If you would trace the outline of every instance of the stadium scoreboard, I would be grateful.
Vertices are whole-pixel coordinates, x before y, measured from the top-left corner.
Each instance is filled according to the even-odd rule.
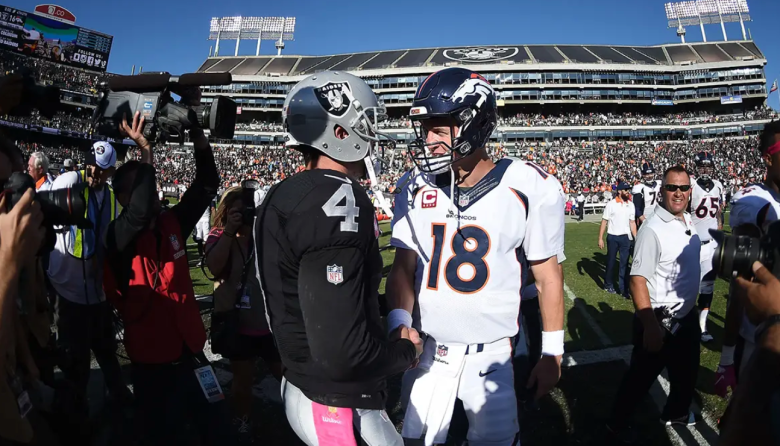
[[[112,36],[77,26],[6,6],[0,5],[0,49],[4,49],[27,55],[49,60],[54,62],[86,69],[105,72],[113,40]]]

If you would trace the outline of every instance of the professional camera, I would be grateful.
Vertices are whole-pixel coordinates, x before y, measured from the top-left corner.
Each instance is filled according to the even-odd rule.
[[[242,201],[244,205],[244,209],[242,211],[242,220],[244,224],[251,225],[253,224],[255,215],[255,195],[258,188],[259,190],[259,183],[255,180],[244,180],[242,183]]]
[[[75,184],[72,188],[40,192],[36,192],[35,199],[40,205],[44,218],[44,225],[46,229],[46,240],[40,252],[48,252],[54,247],[55,237],[54,226],[75,226],[85,229],[92,229],[92,224],[86,217],[86,202],[84,192],[88,185],[84,183]],[[29,188],[35,190],[35,183],[32,177],[22,172],[13,172],[3,187],[6,192],[6,206],[9,212]]]
[[[29,116],[33,109],[37,109],[41,115],[48,118],[52,118],[60,106],[60,89],[52,86],[44,86],[37,84],[31,71],[25,68],[13,73],[8,74],[8,77],[2,79],[2,83],[11,82],[14,76],[19,76],[21,79],[21,93],[19,103],[5,112],[9,115],[21,117]],[[18,87],[8,84],[6,88],[18,88]],[[0,88],[0,92],[5,93]]]
[[[710,233],[717,242],[719,247],[713,257],[713,270],[723,279],[729,280],[737,276],[748,278],[753,276],[752,266],[755,261],[759,261],[776,276],[780,276],[780,264],[778,260],[780,253],[780,220],[769,225],[765,235],[760,238],[755,238],[747,236],[727,236],[721,231],[710,230]]]
[[[119,131],[119,124],[125,117],[129,124],[137,111],[145,120],[143,135],[149,141],[165,142],[170,138],[175,138],[184,143],[184,130],[195,128],[208,129],[214,138],[233,139],[237,110],[235,101],[223,96],[216,96],[212,102],[197,106],[190,106],[174,100],[172,93],[184,98],[194,88],[207,85],[229,85],[233,82],[230,73],[196,73],[184,74],[178,77],[165,73],[146,73],[133,76],[115,76],[101,86],[102,90],[99,94],[99,102],[92,119],[92,127],[99,134],[118,140],[123,138]]]

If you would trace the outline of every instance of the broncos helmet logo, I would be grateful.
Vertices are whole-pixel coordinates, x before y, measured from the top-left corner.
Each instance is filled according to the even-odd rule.
[[[477,103],[478,108],[491,96],[495,94],[491,85],[482,77],[477,75],[465,80],[452,95],[451,100],[453,102],[463,102],[468,96],[479,95],[480,97]]]

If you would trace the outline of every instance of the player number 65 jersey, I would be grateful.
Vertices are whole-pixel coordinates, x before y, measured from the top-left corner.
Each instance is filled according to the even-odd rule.
[[[543,260],[563,252],[564,238],[564,198],[560,183],[553,177],[534,164],[512,159],[502,159],[483,179],[467,191],[456,189],[455,197],[451,195],[448,178],[438,185],[435,177],[417,173],[396,198],[391,245],[415,251],[418,257],[416,273],[416,292],[420,309],[420,327],[439,342],[468,344],[489,343],[516,335],[521,288],[526,276],[525,261]]]
[[[706,241],[712,238],[708,229],[717,229],[719,224],[718,215],[720,209],[722,205],[723,187],[719,181],[715,180],[711,180],[708,182],[699,179],[693,181],[693,187],[691,199],[691,211],[692,221],[701,241]]]

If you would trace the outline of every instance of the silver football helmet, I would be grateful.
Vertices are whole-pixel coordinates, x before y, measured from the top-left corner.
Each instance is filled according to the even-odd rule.
[[[380,139],[393,139],[378,129],[378,122],[386,117],[386,109],[380,105],[374,92],[361,78],[339,71],[324,71],[309,76],[295,85],[286,97],[282,111],[283,123],[286,134],[286,146],[294,148],[301,146],[308,146],[337,161],[344,162],[355,162],[370,157],[373,164],[379,161],[385,165],[389,160],[380,151]],[[336,125],[346,130],[347,136],[342,139],[336,136]]]

